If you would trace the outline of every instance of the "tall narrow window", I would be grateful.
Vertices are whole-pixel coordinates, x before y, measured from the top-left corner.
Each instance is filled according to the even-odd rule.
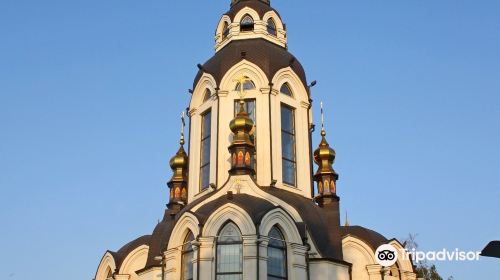
[[[274,36],[277,36],[277,32],[276,25],[273,19],[271,17],[267,22],[267,32],[270,34]]]
[[[226,224],[220,232],[217,241],[217,253],[216,276],[216,280],[243,280],[243,254],[242,237],[238,227],[233,223],[231,222]]]
[[[201,156],[200,179],[200,188],[203,190],[207,188],[210,183],[210,157],[211,135],[211,111],[209,110],[202,115],[201,148]]]
[[[245,15],[241,21],[240,26],[240,31],[244,32],[245,31],[253,31],[254,29],[254,22],[253,18],[249,15]]]
[[[296,165],[295,142],[294,112],[294,109],[286,105],[282,104],[281,107],[281,119],[282,151],[282,172],[283,182],[288,185],[292,186],[296,186]]]
[[[286,244],[284,240],[284,237],[280,230],[275,226],[274,226],[269,233],[268,255],[267,268],[268,280],[287,279],[287,267]]]
[[[184,244],[182,248],[182,280],[193,280],[193,250],[192,243],[190,242],[194,241],[194,236],[192,232],[190,231],[188,235],[186,237],[184,241]]]

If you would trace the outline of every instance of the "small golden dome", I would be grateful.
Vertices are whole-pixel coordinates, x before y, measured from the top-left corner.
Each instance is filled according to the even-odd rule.
[[[326,139],[326,134],[325,130],[322,130],[321,134],[322,138],[318,148],[314,151],[314,160],[315,162],[319,167],[318,173],[321,169],[321,171],[333,171],[332,165],[335,159],[336,155],[336,153],[334,149],[330,148],[330,147]]]
[[[171,158],[170,163],[170,167],[174,170],[178,169],[179,168],[187,168],[188,164],[188,156],[183,147],[183,145],[181,145],[178,151],[175,156]]]
[[[244,103],[242,100],[240,103],[240,108],[238,113],[234,119],[230,122],[230,128],[232,132],[236,135],[240,132],[245,132],[243,133],[249,134],[252,130],[254,126],[254,122],[253,121],[249,116],[247,112],[245,112],[244,107]]]

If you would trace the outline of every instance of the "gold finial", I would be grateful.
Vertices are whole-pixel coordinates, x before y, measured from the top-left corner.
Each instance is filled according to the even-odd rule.
[[[186,112],[182,111],[181,116],[181,131],[180,144],[183,145],[184,145],[185,142],[184,137],[185,120],[185,113]]]
[[[346,210],[345,224],[345,227],[349,227],[350,225],[348,218],[348,215]]]

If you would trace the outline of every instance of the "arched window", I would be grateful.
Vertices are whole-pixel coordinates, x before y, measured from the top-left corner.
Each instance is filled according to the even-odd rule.
[[[208,89],[206,89],[203,97],[203,102],[205,102],[210,99],[210,98],[212,94],[210,90]]]
[[[217,241],[217,252],[216,259],[217,257],[216,272],[216,280],[243,280],[243,255],[242,236],[237,226],[233,222],[228,222],[219,233]]]
[[[288,96],[293,97],[293,93],[289,84],[287,83],[285,83],[281,86],[280,91],[281,93]]]
[[[193,234],[190,230],[189,233],[186,237],[184,241],[184,244],[182,248],[182,280],[193,280],[193,262],[192,264],[193,256],[193,250],[192,243],[190,242],[194,241],[194,236]]]
[[[269,20],[268,18],[267,25],[267,32],[272,35],[275,36],[277,36],[277,32],[276,25],[273,19],[271,17]]]
[[[280,230],[275,226],[274,226],[269,233],[268,238],[269,238],[268,251],[267,272],[268,276],[268,280],[287,279],[287,259],[286,244],[284,240],[284,237]]]
[[[250,15],[246,14],[242,19],[240,25],[240,31],[244,32],[245,31],[253,31],[254,29],[254,21],[252,17]]]
[[[229,30],[230,31],[228,22],[224,22],[224,24],[222,34],[222,38],[223,40],[226,39],[229,34]]]
[[[248,77],[245,77],[247,80],[244,82],[243,87],[244,90],[252,90],[256,88],[256,87],[253,81],[249,80]],[[242,83],[238,82],[235,88],[235,91],[240,91],[241,89],[241,84]]]

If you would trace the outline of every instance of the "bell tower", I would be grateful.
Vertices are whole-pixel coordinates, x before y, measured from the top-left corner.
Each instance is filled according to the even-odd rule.
[[[288,51],[285,26],[279,13],[270,5],[269,1],[257,0],[231,1],[230,9],[222,15],[216,30],[216,43],[214,55],[206,62],[197,66],[199,70],[193,83],[192,96],[189,106],[190,127],[189,138],[189,158],[188,203],[189,203],[223,187],[231,176],[247,175],[260,187],[272,186],[312,199],[314,195],[312,188],[312,151],[310,135],[310,128],[312,124],[312,111],[308,85],[305,71],[297,58]]]

